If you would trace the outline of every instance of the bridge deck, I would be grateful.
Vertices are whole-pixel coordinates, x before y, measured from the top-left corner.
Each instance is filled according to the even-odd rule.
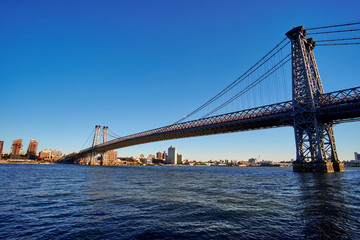
[[[79,158],[91,152],[101,152],[140,144],[158,141],[181,138],[233,132],[269,128],[288,126],[293,126],[293,110],[292,101],[284,102],[251,109],[190,121],[171,125],[123,137],[82,150],[77,154],[71,157]],[[321,104],[316,111],[318,118],[323,121],[330,121],[356,118],[360,118],[360,87],[338,91],[319,96],[319,101]]]

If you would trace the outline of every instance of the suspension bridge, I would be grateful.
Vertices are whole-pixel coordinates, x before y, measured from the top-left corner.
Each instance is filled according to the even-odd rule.
[[[63,160],[65,162],[81,160],[84,164],[91,165],[97,164],[96,156],[101,155],[103,163],[107,161],[107,153],[111,150],[146,143],[174,139],[260,129],[290,126],[294,128],[296,155],[296,160],[293,164],[293,171],[298,172],[341,172],[345,171],[343,163],[338,159],[332,125],[350,121],[360,121],[360,87],[353,88],[326,93],[324,92],[313,50],[317,46],[356,45],[360,44],[360,38],[350,35],[360,30],[356,27],[359,23],[343,24],[305,29],[301,26],[292,29],[286,33],[286,37],[254,65],[238,78],[208,101],[179,120],[170,125],[122,137],[115,135],[115,139],[108,141],[108,127],[96,125],[92,145],[76,153],[65,156]],[[279,89],[286,84],[285,82],[272,86],[261,87],[265,83],[280,79],[279,74],[289,64],[291,71],[291,84],[292,100],[282,101],[272,104],[263,104],[263,96],[274,95],[273,90]],[[254,106],[231,112],[226,112],[226,105],[243,103],[250,98],[248,106],[254,105],[254,101],[261,106]],[[321,39],[315,42],[313,38],[307,38],[307,35],[317,36],[326,35],[342,34],[340,38]],[[287,45],[291,45],[291,52],[287,54],[286,49]],[[255,96],[256,101],[252,98],[248,96]]]

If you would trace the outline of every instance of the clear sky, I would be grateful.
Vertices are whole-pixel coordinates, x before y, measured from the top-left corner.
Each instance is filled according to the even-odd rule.
[[[313,27],[354,22],[359,22],[360,1],[356,0],[330,1],[295,1],[175,0],[93,1],[87,0],[33,1],[1,0],[0,5],[0,139],[5,141],[4,151],[9,152],[14,139],[23,138],[25,152],[32,137],[39,142],[38,150],[57,149],[65,153],[79,151],[96,125],[105,125],[118,135],[123,136],[171,124],[212,97],[239,76],[277,44],[293,26]],[[171,144],[189,160],[231,159],[236,160],[246,160],[252,157],[277,161],[295,159],[295,147],[293,129],[289,127],[165,141],[130,147],[118,150],[120,156],[139,156],[142,152],[146,155],[166,150]],[[325,92],[360,86],[359,69],[360,46],[316,47],[315,54]],[[360,122],[337,125],[334,129],[339,157],[343,160],[354,159],[353,152],[360,151]]]

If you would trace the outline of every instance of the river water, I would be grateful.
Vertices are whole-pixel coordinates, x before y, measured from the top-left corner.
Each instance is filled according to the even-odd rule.
[[[360,239],[360,168],[347,168],[345,173],[320,174],[316,173],[294,173],[291,168],[278,168],[194,167],[179,167],[119,166],[113,167],[66,165],[20,165],[0,164],[0,239],[7,239]]]

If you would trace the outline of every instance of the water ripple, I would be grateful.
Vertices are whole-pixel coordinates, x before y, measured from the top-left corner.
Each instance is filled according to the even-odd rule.
[[[360,201],[358,184],[360,180],[360,169],[352,168],[341,174],[310,174],[293,173],[291,168],[242,168],[208,167],[90,167],[71,165],[0,165],[0,173],[2,180],[0,187],[0,235],[2,239],[360,239]]]

